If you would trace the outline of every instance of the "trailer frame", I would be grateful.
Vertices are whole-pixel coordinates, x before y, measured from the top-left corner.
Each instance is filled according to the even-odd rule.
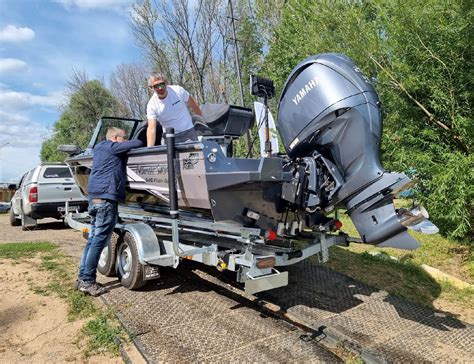
[[[160,267],[168,267],[177,268],[183,258],[214,266],[219,270],[228,270],[237,272],[236,281],[245,284],[245,292],[251,294],[288,285],[288,272],[279,270],[275,267],[282,267],[297,263],[317,254],[320,262],[326,262],[329,257],[329,247],[336,245],[348,245],[350,238],[344,233],[334,234],[324,227],[317,231],[302,231],[302,227],[294,226],[295,235],[274,240],[264,236],[265,232],[258,228],[244,227],[234,222],[219,222],[184,211],[180,211],[178,207],[176,187],[174,130],[170,127],[166,132],[170,201],[169,208],[149,211],[139,204],[119,205],[119,218],[114,230],[114,235],[103,249],[99,262],[98,272],[110,276],[117,275],[124,286],[130,289],[139,289],[149,280],[159,278]],[[90,219],[87,213],[68,212],[65,216],[65,223],[72,228],[82,231],[86,236],[90,228]],[[67,201],[64,211],[68,211]]]

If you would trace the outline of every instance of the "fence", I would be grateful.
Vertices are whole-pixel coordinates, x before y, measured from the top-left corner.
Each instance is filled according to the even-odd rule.
[[[0,188],[0,201],[2,201],[9,202],[15,192],[16,191],[7,188],[1,187]]]

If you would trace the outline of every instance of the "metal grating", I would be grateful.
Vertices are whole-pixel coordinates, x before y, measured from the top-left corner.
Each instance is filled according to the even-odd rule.
[[[131,292],[119,286],[103,297],[109,305],[113,305],[126,328],[137,335],[135,341],[151,362],[162,361],[227,361],[332,362],[338,359],[313,341],[305,342],[299,339],[303,332],[282,320],[265,316],[248,301],[245,294],[235,292],[237,285],[229,283],[227,275],[218,273],[213,269],[187,261],[178,270],[164,269],[159,283],[151,282],[141,292]],[[288,267],[290,282],[289,286],[258,294],[257,298],[278,306],[291,318],[312,328],[326,327],[340,342],[361,353],[362,359],[392,362],[469,362],[474,356],[474,326],[425,307],[411,303],[380,290],[361,284],[348,277],[307,261]]]

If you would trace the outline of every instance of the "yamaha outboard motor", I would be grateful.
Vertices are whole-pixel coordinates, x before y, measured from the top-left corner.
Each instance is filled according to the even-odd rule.
[[[368,80],[348,57],[340,54],[322,54],[305,59],[293,70],[284,86],[279,105],[278,120],[278,130],[289,157],[296,162],[305,165],[306,184],[308,192],[303,206],[307,212],[318,211],[328,212],[335,208],[345,207],[364,242],[381,246],[388,246],[406,249],[418,248],[419,243],[406,232],[406,228],[415,226],[427,218],[426,210],[420,207],[410,210],[395,210],[393,203],[394,194],[411,185],[411,181],[404,173],[391,173],[384,170],[380,162],[380,143],[382,127],[382,120],[378,95]],[[285,186],[282,197],[285,198]]]

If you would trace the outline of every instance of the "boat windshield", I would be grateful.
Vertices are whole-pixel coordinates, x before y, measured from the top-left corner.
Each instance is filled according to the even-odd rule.
[[[96,144],[106,139],[106,134],[109,127],[116,127],[124,130],[128,137],[132,136],[135,131],[143,122],[142,120],[110,117],[102,117],[97,125],[96,129],[90,143],[89,147],[93,148]]]

